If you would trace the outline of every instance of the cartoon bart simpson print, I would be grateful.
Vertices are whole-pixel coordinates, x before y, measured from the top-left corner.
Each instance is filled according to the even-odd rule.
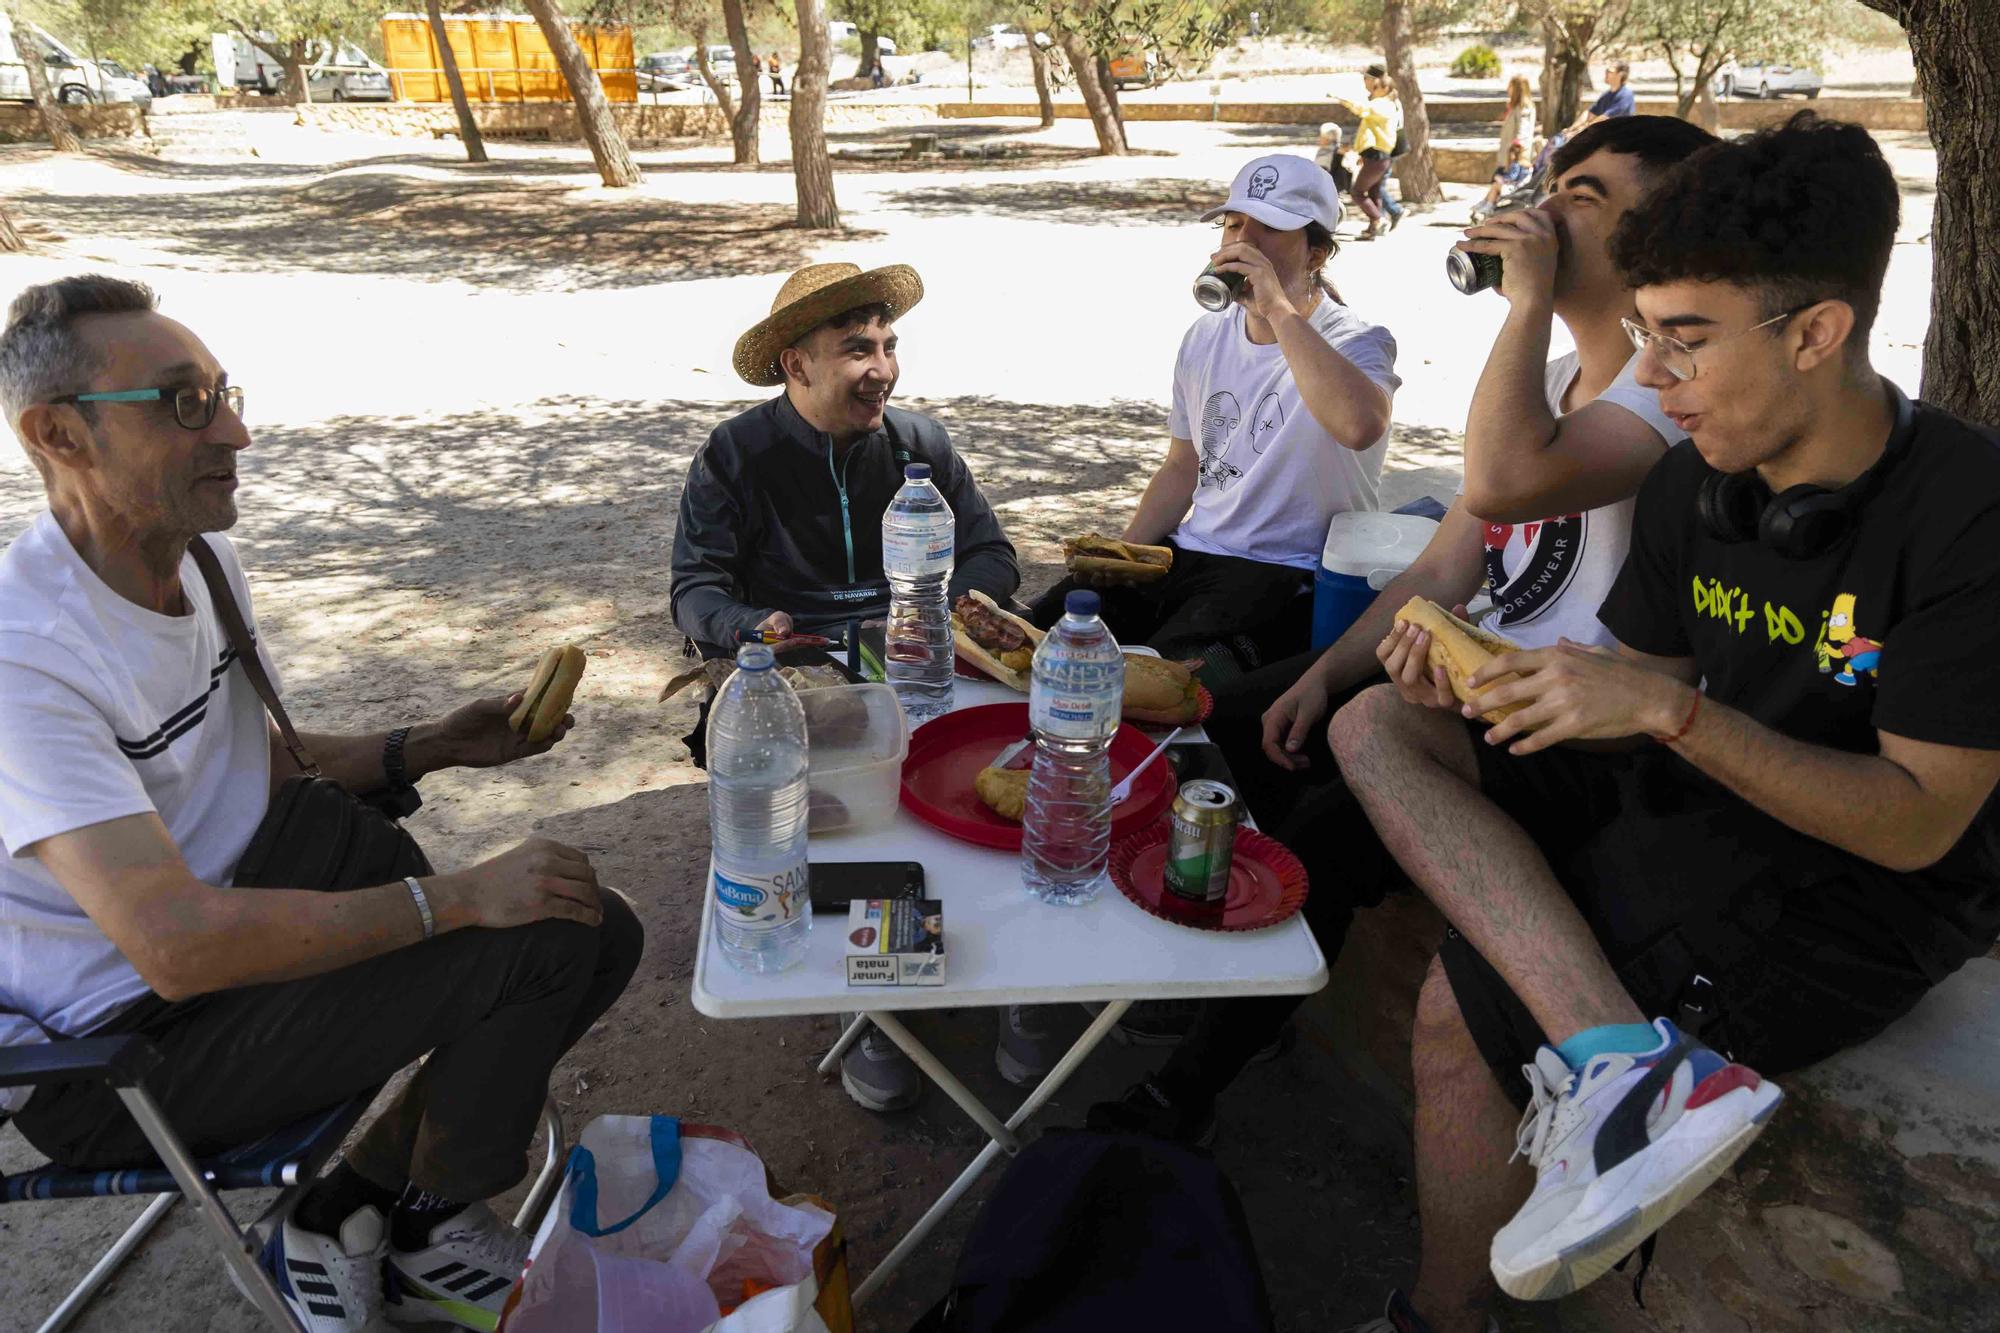
[[[1837,683],[1851,687],[1858,683],[1857,671],[1876,676],[1883,644],[1860,635],[1854,629],[1856,599],[1853,594],[1843,593],[1835,597],[1825,634],[1817,649],[1819,669],[1822,673],[1832,672],[1837,661],[1841,668],[1834,678]]]

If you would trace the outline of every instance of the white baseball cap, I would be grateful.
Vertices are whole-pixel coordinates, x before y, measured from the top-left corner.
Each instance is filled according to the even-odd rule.
[[[1310,158],[1288,154],[1273,154],[1254,159],[1237,173],[1226,202],[1202,214],[1200,221],[1208,222],[1228,212],[1241,212],[1277,230],[1297,230],[1314,221],[1331,231],[1337,227],[1342,213],[1331,175]]]

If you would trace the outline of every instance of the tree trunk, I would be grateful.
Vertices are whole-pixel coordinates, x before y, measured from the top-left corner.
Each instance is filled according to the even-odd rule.
[[[857,30],[859,45],[859,56],[856,77],[870,78],[878,55],[877,33],[871,30]]]
[[[751,45],[743,10],[743,0],[723,0],[723,14],[738,73],[738,102],[730,118],[734,162],[739,165],[756,166],[760,161],[759,130],[763,84],[762,67]]]
[[[1713,134],[1720,135],[1721,123],[1719,108],[1713,95],[1712,76],[1700,79],[1696,91],[1695,113],[1692,118],[1693,122]]]
[[[694,37],[694,62],[698,73],[711,93],[730,128],[733,142],[736,128],[736,103],[727,83],[715,71],[707,56],[707,28],[705,22],[689,34]]]
[[[1403,110],[1406,151],[1396,168],[1403,203],[1425,210],[1442,201],[1444,195],[1429,142],[1429,123],[1413,53],[1413,33],[1408,0],[1385,0],[1380,29],[1380,43]]]
[[[1924,357],[1922,392],[1927,401],[1974,422],[2000,426],[2000,250],[1991,241],[2000,231],[2000,176],[1991,165],[2000,154],[2000,8],[1984,5],[1865,0],[1872,7],[1899,18],[1908,31],[1920,86],[1926,91],[1926,119],[1937,154],[1937,179],[1930,247],[1933,258],[1931,313]]]
[[[1023,24],[1024,29],[1030,29],[1029,50],[1040,113],[1040,128],[1049,129],[1055,125],[1055,112],[1052,96],[1048,52],[1035,41],[1036,35],[1029,24]]]
[[[579,124],[604,184],[608,187],[631,187],[641,183],[643,176],[631,157],[617,126],[595,70],[587,63],[561,10],[559,0],[526,0],[526,6],[534,17],[567,82],[578,114]]]
[[[1109,156],[1123,156],[1128,151],[1121,124],[1106,99],[1103,88],[1098,79],[1095,59],[1080,35],[1065,27],[1057,27],[1055,34],[1067,57],[1095,131],[1101,154]]]
[[[82,152],[82,146],[49,85],[46,66],[39,46],[28,38],[21,21],[19,7],[11,8],[13,26],[20,48],[18,53],[25,68],[31,97],[39,112],[52,146],[56,151],[72,153]]]
[[[1576,118],[1582,106],[1583,87],[1588,78],[1588,61],[1573,48],[1565,46],[1558,55],[1557,75],[1553,91],[1553,114],[1548,123],[1551,133],[1566,129]]]
[[[306,43],[304,39],[297,39],[285,47],[272,53],[277,59],[284,74],[285,97],[288,105],[311,105],[311,94],[306,68]]]
[[[797,226],[810,230],[836,230],[841,226],[824,126],[830,59],[830,39],[822,0],[794,0],[800,43],[800,60],[794,76],[789,121],[797,202]]]
[[[4,207],[0,207],[0,252],[22,252],[28,247],[14,226]]]
[[[461,139],[470,163],[483,163],[488,160],[481,132],[470,108],[454,52],[448,40],[439,0],[426,0],[427,18],[459,125]]]
[[[1117,82],[1111,71],[1109,59],[1100,53],[1096,58],[1095,66],[1098,80],[1112,115],[1117,124],[1120,138],[1129,147],[1129,139],[1125,132]]]

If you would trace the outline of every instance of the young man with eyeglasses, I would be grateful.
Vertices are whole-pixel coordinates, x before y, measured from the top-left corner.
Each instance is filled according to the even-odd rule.
[[[1615,236],[1613,253],[1636,290],[1639,375],[1694,446],[1668,451],[1639,490],[1630,553],[1600,613],[1616,648],[1561,644],[1500,655],[1472,678],[1483,709],[1517,708],[1492,727],[1410,705],[1391,688],[1370,690],[1335,716],[1330,742],[1383,844],[1453,924],[1424,988],[1413,1036],[1424,1269],[1392,1328],[1469,1333],[1485,1324],[1490,1272],[1511,1295],[1556,1298],[1594,1279],[1698,1195],[1748,1146],[1781,1100],[1769,1078],[1870,1038],[2000,934],[2000,699],[1990,687],[2000,625],[2000,438],[1905,397],[1870,367],[1866,345],[1899,221],[1896,181],[1865,130],[1801,114],[1785,126],[1702,151],[1677,170]],[[1506,1165],[1517,1144],[1537,1173],[1532,1189]]]
[[[643,933],[628,904],[600,886],[584,853],[536,838],[468,869],[340,892],[232,887],[238,864],[293,763],[237,657],[189,543],[206,541],[263,658],[244,570],[223,532],[236,524],[243,395],[193,331],[159,313],[149,288],[93,274],[31,287],[15,299],[0,337],[0,404],[47,491],[48,505],[0,554],[0,878],[0,1046],[109,1034],[145,1036],[164,1057],[147,1084],[169,1124],[198,1157],[226,1150],[374,1089],[428,1053],[423,1069],[281,1222],[261,1255],[292,1312],[311,1333],[376,1327],[380,1315],[490,1329],[525,1260],[527,1239],[496,1220],[483,1202],[519,1181],[553,1066],[622,992],[639,960]],[[439,721],[372,735],[303,737],[324,773],[358,795],[399,786],[446,766],[490,767],[548,751],[569,728],[531,744],[507,725],[519,695],[476,700]],[[82,1082],[0,1091],[0,1104],[31,1144],[65,1167],[108,1170],[149,1163],[151,1147],[109,1086]]]

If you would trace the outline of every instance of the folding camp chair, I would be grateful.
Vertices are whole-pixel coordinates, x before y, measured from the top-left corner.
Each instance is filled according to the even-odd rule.
[[[0,1203],[145,1194],[157,1196],[41,1326],[41,1333],[53,1333],[68,1326],[179,1198],[191,1200],[237,1284],[277,1330],[300,1329],[259,1261],[257,1228],[280,1217],[332,1156],[375,1097],[374,1090],[277,1129],[258,1140],[197,1162],[187,1151],[144,1086],[144,1078],[163,1058],[148,1039],[130,1034],[0,1049],[0,1089],[96,1079],[113,1087],[159,1158],[159,1164],[115,1171],[74,1171],[55,1165],[0,1178]],[[523,1230],[537,1223],[561,1176],[564,1152],[562,1121],[552,1097],[543,1110],[548,1139],[547,1159],[514,1220]],[[249,1229],[240,1229],[218,1196],[222,1191],[278,1187],[280,1194]]]

